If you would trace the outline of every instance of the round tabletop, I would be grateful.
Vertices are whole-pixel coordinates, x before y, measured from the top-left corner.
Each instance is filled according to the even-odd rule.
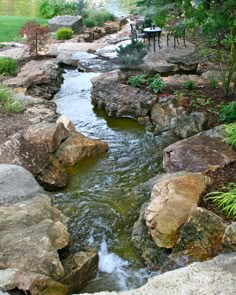
[[[161,32],[161,28],[159,27],[147,27],[149,28],[144,28],[143,31],[147,33],[152,33]]]

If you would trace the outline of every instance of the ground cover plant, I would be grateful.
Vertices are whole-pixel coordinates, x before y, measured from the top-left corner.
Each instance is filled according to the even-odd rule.
[[[22,40],[22,37],[19,32],[22,27],[26,22],[34,20],[36,23],[43,24],[47,24],[47,20],[38,18],[39,19],[34,19],[30,17],[16,16],[0,16],[0,29],[1,27],[0,34],[0,42],[4,42],[17,41]]]
[[[11,89],[7,87],[0,84],[0,112],[9,113],[17,113],[23,111],[24,108],[20,101],[16,100],[13,99],[13,94]]]
[[[12,76],[16,74],[17,66],[17,62],[13,59],[9,57],[0,57],[0,76]]]
[[[154,76],[140,75],[132,76],[128,79],[128,83],[133,86],[136,87],[142,88],[154,92],[155,94],[162,91],[166,86],[162,78],[159,74],[155,74]]]

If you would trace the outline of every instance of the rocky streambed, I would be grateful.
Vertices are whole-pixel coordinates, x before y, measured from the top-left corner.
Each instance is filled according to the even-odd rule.
[[[17,77],[4,82],[18,89],[17,97],[25,102],[25,128],[11,135],[0,144],[1,192],[0,249],[0,290],[5,291],[16,289],[27,291],[31,294],[63,294],[72,293],[84,287],[87,281],[95,277],[98,269],[98,255],[91,245],[101,252],[107,254],[108,261],[102,266],[107,267],[114,252],[122,257],[120,261],[123,273],[129,259],[138,266],[130,240],[132,224],[138,219],[133,228],[132,241],[144,263],[152,269],[163,272],[214,257],[223,252],[235,252],[235,223],[228,223],[212,212],[197,206],[211,179],[206,175],[207,171],[236,162],[236,152],[224,143],[224,126],[208,131],[208,116],[202,113],[186,114],[174,95],[157,100],[156,96],[141,92],[123,83],[124,71],[107,73],[93,80],[92,97],[96,112],[86,104],[85,99],[89,92],[85,82],[78,83],[80,89],[79,100],[76,84],[78,73],[72,73],[73,84],[65,86],[70,107],[63,103],[64,94],[59,92],[56,100],[59,112],[67,115],[73,122],[64,117],[58,119],[54,103],[48,102],[59,89],[62,81],[62,71],[55,59],[42,63],[33,62],[34,71],[26,70],[29,65],[25,65]],[[235,253],[216,257],[212,262],[198,263],[171,273],[171,280],[168,273],[152,279],[144,286],[137,290],[123,293],[155,294],[157,284],[161,295],[176,290],[195,292],[198,282],[205,293],[210,280],[218,283],[206,293],[214,294],[215,287],[222,295],[226,289],[224,278],[227,277],[227,294],[234,294]],[[52,198],[63,214],[51,205],[51,197],[37,184],[34,177],[48,190],[63,187],[70,178],[69,187]],[[126,118],[128,116],[147,123],[145,128]],[[69,245],[71,250],[65,256],[57,252]],[[122,117],[122,119],[112,119],[104,114],[104,109],[109,116]],[[121,281],[120,272],[114,272],[115,278]],[[191,278],[186,287],[184,277]],[[102,277],[103,291],[110,287],[104,287],[104,277]],[[123,288],[131,288],[135,285],[123,285]],[[75,56],[70,52],[68,56],[74,60]],[[33,97],[33,93],[38,94],[40,98]],[[127,275],[134,276],[134,271]],[[79,176],[71,178],[74,173]]]

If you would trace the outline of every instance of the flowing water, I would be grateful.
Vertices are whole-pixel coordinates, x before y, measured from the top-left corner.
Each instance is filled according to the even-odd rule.
[[[72,251],[76,251],[90,245],[96,248],[100,253],[99,275],[84,291],[90,292],[104,290],[120,290],[129,289],[141,285],[150,274],[143,269],[130,241],[132,226],[137,216],[139,203],[131,192],[134,187],[156,175],[160,171],[162,150],[164,146],[168,144],[164,138],[156,137],[148,130],[129,118],[111,118],[100,112],[94,110],[90,98],[91,78],[99,73],[82,73],[75,70],[68,70],[65,74],[64,83],[55,98],[58,113],[64,114],[72,120],[78,131],[86,136],[102,140],[109,144],[109,152],[101,157],[83,160],[77,168],[71,170],[72,177],[67,188],[55,196],[55,203],[69,219],[68,225],[73,240]]]
[[[0,15],[6,15],[23,16],[38,17],[39,15],[39,8],[40,0],[0,0]],[[131,8],[134,1],[132,0],[87,0],[87,2],[91,5],[96,6],[100,8],[105,8],[116,16],[124,16],[128,14]]]

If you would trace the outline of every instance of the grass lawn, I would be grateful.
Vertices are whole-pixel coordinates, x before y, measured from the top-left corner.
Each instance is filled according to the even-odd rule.
[[[25,22],[32,20],[34,20],[38,23],[43,24],[47,24],[47,20],[45,19],[41,19],[37,18],[37,19],[31,17],[17,16],[0,16],[0,42],[3,42],[16,41],[21,39],[21,37],[18,33],[21,28]]]

